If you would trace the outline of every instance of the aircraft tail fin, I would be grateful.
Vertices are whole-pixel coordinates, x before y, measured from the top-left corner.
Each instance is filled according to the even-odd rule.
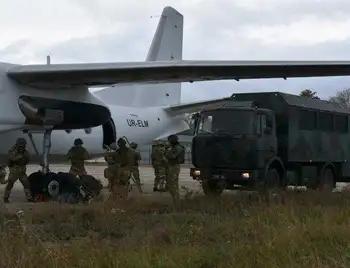
[[[98,96],[107,103],[142,107],[153,106],[163,106],[179,104],[181,100],[181,83],[171,83],[167,84],[150,84],[126,85],[117,85],[103,89],[95,93]],[[146,61],[159,61],[182,60],[183,46],[183,15],[173,8],[167,5],[163,10],[146,58]]]
[[[183,15],[173,8],[169,6],[164,8],[157,27],[147,56],[146,61],[166,61],[175,59],[178,60],[182,60],[183,38]]]

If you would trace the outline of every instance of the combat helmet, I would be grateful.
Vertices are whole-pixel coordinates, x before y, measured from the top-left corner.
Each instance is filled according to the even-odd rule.
[[[114,142],[110,144],[109,147],[111,150],[116,150],[117,148],[117,144]]]
[[[178,141],[178,136],[173,134],[168,137],[168,141],[171,143],[177,143]]]
[[[25,144],[27,143],[26,140],[24,138],[18,138],[16,141],[16,145],[21,146],[27,145]]]
[[[83,145],[83,143],[82,139],[78,138],[76,140],[75,138],[74,145],[76,146]]]
[[[122,147],[126,145],[126,141],[122,138],[119,138],[117,142],[117,145],[120,147]]]

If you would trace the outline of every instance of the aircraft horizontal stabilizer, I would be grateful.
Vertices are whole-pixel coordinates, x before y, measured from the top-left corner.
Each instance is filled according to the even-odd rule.
[[[99,86],[123,83],[157,83],[186,82],[233,79],[237,80],[244,79],[272,78],[311,77],[334,76],[350,76],[350,61],[305,61],[301,62],[295,61],[200,61],[173,60],[171,61],[154,61],[115,63],[66,64],[32,65],[20,65],[10,68],[7,73],[8,77],[20,83],[40,87],[64,87],[87,86]]]
[[[207,109],[221,107],[226,104],[233,101],[231,100],[230,102],[230,98],[220,98],[222,99],[217,99],[206,101],[187,103],[174,105],[164,108],[164,110],[173,116],[182,115],[188,113],[190,114],[193,113],[201,111],[203,109]]]

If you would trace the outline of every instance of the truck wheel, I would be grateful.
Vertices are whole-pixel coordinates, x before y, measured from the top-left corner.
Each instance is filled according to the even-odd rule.
[[[269,191],[273,191],[273,192],[278,190],[281,189],[280,180],[280,176],[277,170],[273,168],[272,168],[270,169],[269,169],[266,175],[265,182],[264,181],[265,190]]]
[[[224,186],[223,188],[222,185],[216,181],[208,179],[204,180],[203,180],[201,184],[202,184],[202,188],[205,195],[208,196],[220,196],[224,190]]]
[[[319,185],[318,185],[317,189],[321,191],[332,192],[334,188],[334,180],[335,182],[334,174],[331,168],[328,167],[324,169],[320,177]]]

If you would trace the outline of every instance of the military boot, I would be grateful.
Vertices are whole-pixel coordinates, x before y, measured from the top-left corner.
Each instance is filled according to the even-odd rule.
[[[136,182],[136,186],[140,194],[141,193],[142,195],[143,191],[141,185],[141,184],[140,180],[135,180]]]
[[[26,197],[28,202],[34,202],[34,200],[29,190],[30,189],[25,188],[24,191]]]

